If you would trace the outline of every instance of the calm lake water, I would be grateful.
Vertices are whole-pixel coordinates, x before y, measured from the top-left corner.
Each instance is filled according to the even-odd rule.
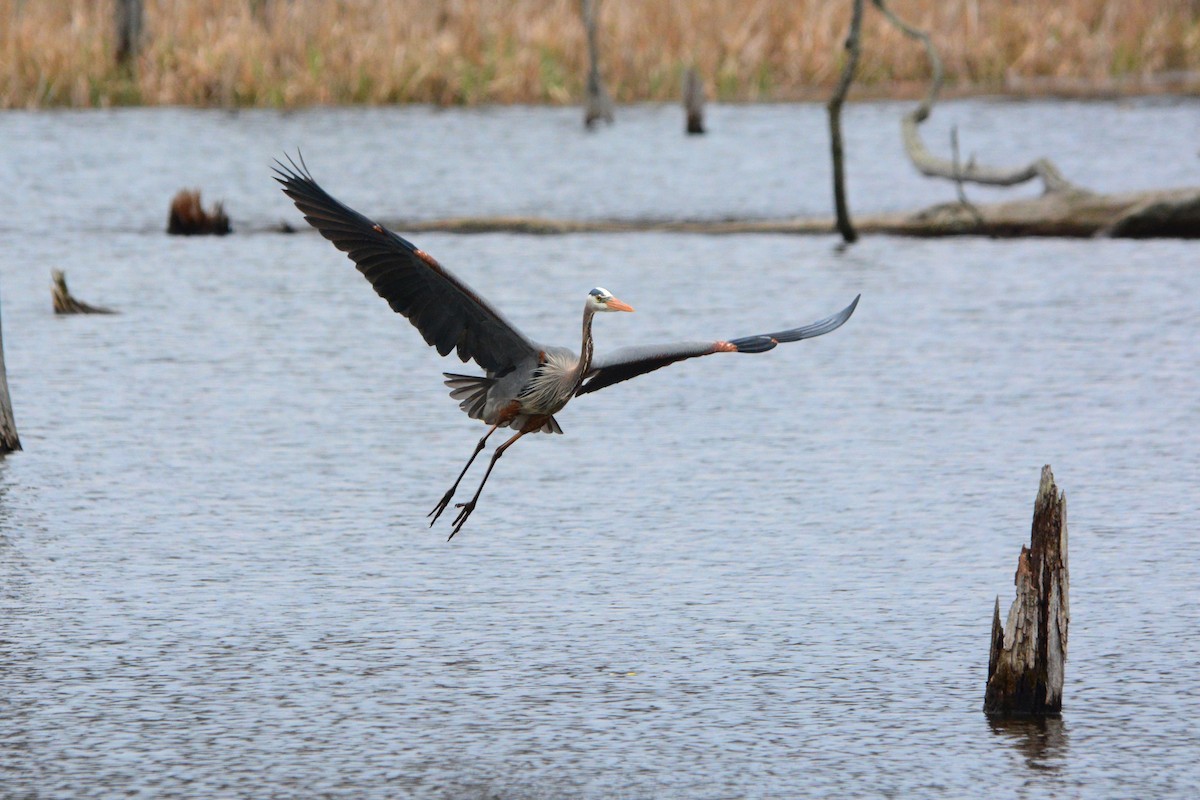
[[[536,339],[575,347],[585,291],[602,284],[639,311],[597,319],[598,350],[642,342],[735,337],[812,321],[864,294],[856,316],[837,333],[763,354],[694,361],[579,399],[558,416],[567,435],[527,437],[501,461],[473,518],[454,541],[424,520],[483,432],[446,395],[439,372],[464,366],[436,356],[323,238],[266,232],[299,216],[269,177],[271,159],[300,147],[316,178],[348,204],[385,219],[518,213],[558,218],[723,218],[829,214],[825,113],[818,104],[711,108],[709,137],[684,139],[676,107],[623,108],[614,127],[586,136],[577,110],[326,109],[295,113],[148,110],[0,114],[0,278],[7,371],[24,451],[0,461],[0,797],[689,798],[782,797],[1194,797],[1200,789],[1200,310],[1196,242],[919,240],[872,237],[842,252],[833,237],[669,235],[413,236]],[[1121,103],[956,103],[939,108],[928,139],[938,149],[956,124],[963,151],[1002,164],[1050,155],[1072,179],[1104,191],[1200,183],[1200,102],[1142,101]],[[1007,606],[1043,463],[1069,495],[1072,624],[1062,720],[994,725],[981,712],[992,604]],[[897,104],[860,104],[847,112],[853,210],[909,209],[954,198],[954,188],[915,176],[899,149]],[[162,234],[170,195],[191,185],[226,203],[238,234],[184,240]],[[57,318],[50,312],[49,270],[62,267],[79,299],[120,308],[121,315]]]

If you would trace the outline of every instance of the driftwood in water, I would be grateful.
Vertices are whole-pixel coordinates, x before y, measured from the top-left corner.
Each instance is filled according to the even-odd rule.
[[[1200,238],[1200,188],[1189,188],[1108,194],[1079,191],[1052,191],[1036,197],[991,204],[965,206],[959,202],[937,205],[913,214],[883,214],[859,219],[858,224],[864,232],[928,237],[966,235],[981,235],[997,237],[1087,237],[1102,236],[1124,238]]]
[[[55,269],[52,273],[52,299],[54,314],[112,314],[117,313],[109,308],[89,305],[78,300],[71,295],[68,289],[63,271]]]
[[[598,0],[581,0],[581,12],[587,40],[589,67],[586,86],[585,127],[590,129],[598,122],[612,123],[614,119],[613,104],[600,76],[595,7]]]
[[[2,331],[0,331],[0,455],[22,449],[16,428],[6,375],[3,347]]]
[[[860,233],[924,237],[979,235],[998,237],[1073,237],[1114,236],[1200,238],[1200,188],[1104,195],[1088,193],[1055,192],[1027,199],[987,205],[942,204],[916,213],[890,213],[859,216],[854,224]],[[779,219],[672,220],[667,218],[572,220],[532,217],[462,217],[426,220],[394,220],[381,222],[394,230],[414,232],[435,231],[462,233],[511,232],[532,234],[617,233],[621,232],[660,231],[712,234],[777,233],[823,235],[835,232],[835,221],[829,218]]]
[[[211,211],[205,211],[201,204],[201,196],[199,190],[180,190],[171,202],[167,233],[175,235],[192,235],[207,234],[224,235],[231,232],[230,222],[221,203],[215,203]]]
[[[705,91],[703,83],[694,67],[689,67],[685,74],[683,89],[683,103],[686,117],[685,132],[690,135],[705,134],[704,119]]]
[[[1034,511],[1030,548],[1022,547],[1015,578],[1016,595],[1003,628],[1000,623],[999,598],[995,605],[984,710],[988,715],[1039,714],[1061,713],[1069,618],[1069,578],[1067,548],[1067,514],[1065,493],[1059,493],[1049,466],[1044,465]]]

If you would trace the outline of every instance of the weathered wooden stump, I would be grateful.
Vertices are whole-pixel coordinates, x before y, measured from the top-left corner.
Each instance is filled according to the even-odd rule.
[[[22,449],[16,427],[8,386],[4,359],[2,333],[0,333],[0,455]]]
[[[699,135],[705,133],[704,120],[705,92],[703,82],[693,66],[687,70],[684,77],[683,96],[683,102],[686,118],[685,130],[688,135]]]
[[[587,41],[589,66],[586,84],[586,96],[584,121],[585,127],[590,130],[599,122],[613,123],[614,117],[613,104],[610,96],[605,88],[600,74],[596,14],[596,4],[599,0],[580,0],[582,17]]]
[[[114,7],[116,40],[115,57],[118,65],[129,66],[136,60],[140,50],[144,27],[143,23],[144,15],[143,0],[116,0]]]
[[[167,233],[174,235],[198,235],[207,234],[224,235],[231,232],[230,222],[220,202],[216,203],[211,211],[205,211],[201,204],[201,196],[199,190],[180,190],[173,199],[170,207]]]
[[[1056,715],[1061,713],[1069,618],[1069,579],[1067,549],[1067,520],[1065,492],[1059,494],[1050,466],[1043,466],[1039,489],[1035,504],[1030,548],[1022,547],[1015,577],[1016,597],[1009,611],[1005,625],[1001,628],[998,597],[994,611],[984,711],[990,715]]]
[[[52,299],[54,314],[115,314],[114,310],[98,306],[93,306],[78,300],[71,295],[68,289],[63,271],[55,269],[52,273]]]

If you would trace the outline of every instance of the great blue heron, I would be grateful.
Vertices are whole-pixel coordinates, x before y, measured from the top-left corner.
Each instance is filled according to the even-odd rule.
[[[495,449],[480,485],[469,502],[455,504],[459,509],[449,539],[459,532],[471,514],[499,457],[521,437],[531,432],[563,433],[554,416],[574,397],[595,391],[685,359],[724,352],[762,353],[781,343],[816,337],[839,328],[853,313],[860,297],[836,314],[808,325],[778,332],[732,339],[623,348],[605,356],[593,357],[592,321],[597,312],[634,311],[603,288],[590,289],[583,307],[581,355],[566,348],[541,345],[526,337],[490,304],[420,248],[334,199],[315,182],[301,160],[300,166],[289,158],[290,167],[276,161],[276,179],[310,224],[347,255],[391,308],[406,317],[443,357],[455,349],[462,362],[475,361],[487,374],[481,377],[444,372],[446,384],[464,412],[490,426],[452,486],[429,514],[431,527],[447,507],[470,466],[497,428],[511,428],[517,432]]]

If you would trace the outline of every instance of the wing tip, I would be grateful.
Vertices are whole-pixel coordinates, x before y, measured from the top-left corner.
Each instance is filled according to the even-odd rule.
[[[300,164],[289,154],[285,152],[283,156],[289,162],[285,164],[278,158],[273,159],[274,163],[272,169],[275,174],[273,179],[287,187],[297,181],[316,183],[304,160],[301,150],[297,147],[296,156]]]

